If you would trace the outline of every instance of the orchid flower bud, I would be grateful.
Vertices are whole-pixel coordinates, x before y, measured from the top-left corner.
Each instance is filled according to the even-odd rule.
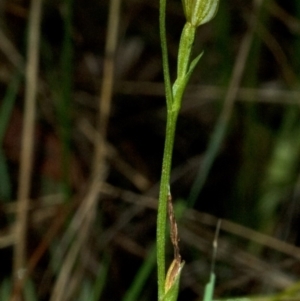
[[[215,15],[217,11],[219,3],[219,0],[182,0],[183,5],[184,13],[188,22],[190,22],[193,26],[197,27],[211,20]]]

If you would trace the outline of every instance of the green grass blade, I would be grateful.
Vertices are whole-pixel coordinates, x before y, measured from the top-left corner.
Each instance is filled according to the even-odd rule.
[[[86,279],[84,279],[81,283],[80,287],[79,296],[76,300],[79,301],[83,300],[86,301],[92,301],[93,299],[92,295],[93,291],[92,290],[92,286],[90,281]]]
[[[161,45],[162,53],[162,60],[164,79],[165,87],[166,99],[168,107],[170,108],[173,101],[172,87],[171,83],[169,67],[168,54],[167,42],[166,31],[166,0],[160,0],[159,18],[160,36]]]
[[[204,293],[204,297],[203,301],[211,301],[213,300],[213,296],[215,284],[215,280],[216,278],[214,273],[212,272],[211,271],[210,280],[207,284],[206,284]]]
[[[36,290],[32,281],[29,278],[26,283],[24,289],[25,301],[38,301],[37,294],[36,295]]]
[[[131,285],[131,286],[126,293],[122,301],[135,301],[139,299],[138,297],[143,289],[147,279],[148,279],[155,265],[156,261],[156,247],[152,247],[149,252],[149,253],[135,277]]]
[[[193,206],[197,199],[205,183],[214,161],[216,157],[227,130],[228,124],[223,122],[224,121],[220,118],[216,126],[211,138],[206,152],[201,166],[199,169],[191,189],[190,194],[188,198],[188,203],[189,207],[193,207]]]
[[[9,279],[4,279],[1,284],[0,287],[0,300],[3,301],[8,301],[10,298],[12,287],[11,280]]]
[[[93,296],[92,300],[95,301],[101,300],[100,299],[100,298],[104,289],[105,285],[106,284],[108,280],[107,276],[110,265],[110,259],[108,255],[104,256],[103,267],[102,265],[93,287]]]

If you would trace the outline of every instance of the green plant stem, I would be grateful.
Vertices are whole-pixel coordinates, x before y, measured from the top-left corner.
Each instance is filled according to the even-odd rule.
[[[158,209],[157,226],[157,254],[158,276],[158,292],[159,300],[163,300],[162,299],[164,295],[165,277],[165,252],[166,230],[167,205],[167,201],[169,192],[170,175],[172,158],[172,154],[176,127],[176,123],[178,115],[178,111],[168,110],[166,132],[166,136],[163,159],[163,160],[160,189]]]
[[[160,37],[162,53],[162,59],[163,71],[165,86],[166,95],[166,99],[168,107],[170,107],[172,103],[173,99],[171,84],[169,68],[168,55],[167,45],[166,32],[166,23],[165,19],[166,11],[166,0],[160,0],[159,19]]]
[[[164,150],[159,198],[157,224],[157,254],[158,276],[158,294],[159,300],[163,300],[165,293],[165,254],[166,232],[167,206],[170,178],[172,157],[174,141],[177,119],[180,109],[183,94],[191,72],[196,64],[200,56],[196,59],[195,64],[191,67],[189,63],[190,61],[191,50],[195,34],[195,28],[191,24],[187,22],[183,30],[180,41],[178,57],[178,71],[177,78],[172,88],[170,82],[166,40],[164,24],[164,16],[160,16],[161,28],[161,35],[163,59],[164,76],[166,88],[167,110],[167,120],[165,144]],[[160,1],[165,5],[165,0]]]
[[[159,198],[157,222],[157,255],[158,277],[158,297],[159,301],[165,300],[165,267],[166,269],[165,258],[166,230],[167,208],[169,189],[172,157],[175,133],[177,120],[181,105],[181,103],[185,88],[192,72],[200,59],[202,54],[199,55],[190,63],[193,42],[195,37],[196,27],[189,22],[186,22],[181,35],[179,46],[177,66],[177,78],[174,83],[173,88],[171,85],[168,58],[165,20],[166,0],[160,0],[160,34],[162,51],[163,67],[165,86],[167,109],[167,119],[166,134],[162,168],[161,180]],[[174,290],[174,295],[172,292],[172,298],[177,298]]]
[[[169,113],[172,108],[173,98],[169,67],[168,56],[165,19],[166,13],[166,0],[160,0],[159,5],[159,21],[160,35],[162,54],[163,76],[164,74],[165,90],[168,114],[167,117],[167,122],[165,146],[164,150],[163,161],[158,208],[157,225],[157,256],[158,278],[158,300],[162,300],[164,296],[165,276],[165,252],[166,230],[167,201],[169,190],[169,185],[172,155],[177,117],[178,113],[170,114]]]

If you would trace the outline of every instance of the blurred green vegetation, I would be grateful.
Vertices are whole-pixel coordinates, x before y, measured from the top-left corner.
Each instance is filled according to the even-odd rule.
[[[99,115],[98,108],[100,89],[104,74],[106,36],[108,32],[109,1],[67,1],[44,1],[42,19],[34,166],[32,183],[28,241],[29,280],[25,283],[24,300],[111,300],[156,300],[157,288],[153,244],[155,240],[156,207],[165,129],[165,106],[158,25],[158,3],[153,1],[123,0],[121,8],[117,50],[114,60],[115,64],[114,87],[107,134],[105,163],[99,187],[92,186],[94,146]],[[199,30],[195,44],[195,54],[204,50],[204,56],[192,77],[186,92],[178,125],[173,160],[172,191],[174,202],[183,207],[179,223],[180,245],[183,258],[186,262],[182,277],[179,300],[201,300],[210,271],[211,251],[216,216],[226,220],[221,231],[216,266],[216,298],[265,295],[270,301],[276,293],[283,300],[299,296],[300,252],[299,160],[300,148],[299,90],[300,44],[300,1],[267,0],[257,1],[221,1],[219,11],[214,20]],[[1,4],[0,43],[0,212],[0,300],[10,300],[13,291],[12,258],[14,243],[13,229],[15,221],[24,101],[24,68],[29,12],[29,1],[7,0]],[[168,1],[167,28],[172,78],[175,77],[178,39],[184,22],[181,1]],[[172,248],[170,244],[168,261],[172,261]]]

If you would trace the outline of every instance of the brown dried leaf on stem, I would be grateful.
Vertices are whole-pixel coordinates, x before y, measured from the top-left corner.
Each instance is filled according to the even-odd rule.
[[[178,243],[179,241],[178,229],[175,216],[172,202],[172,198],[171,193],[169,193],[168,200],[168,210],[170,225],[170,235],[171,239],[174,249],[174,259],[180,262],[181,262],[181,255],[180,255]]]
[[[182,264],[180,252],[178,243],[179,243],[180,238],[179,240],[178,229],[177,224],[174,212],[171,193],[169,191],[168,200],[168,212],[170,224],[170,235],[174,250],[174,259],[171,264],[168,270],[166,278],[165,286],[165,290],[166,292],[170,289],[174,282],[176,277],[180,271],[183,265]]]

